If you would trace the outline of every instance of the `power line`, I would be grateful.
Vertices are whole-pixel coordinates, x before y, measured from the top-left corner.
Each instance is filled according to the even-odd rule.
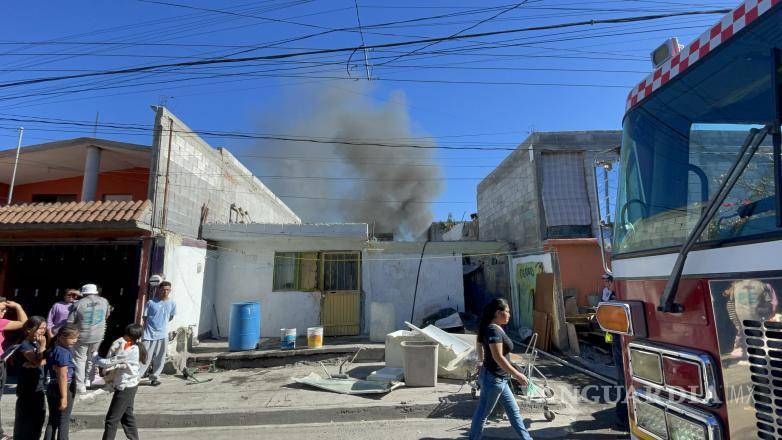
[[[453,38],[477,27],[487,22],[497,18],[506,13],[516,9],[528,2],[530,0],[525,0],[507,8],[502,10],[490,17],[484,19],[466,28],[460,30],[455,33],[451,34],[449,38]],[[411,55],[428,48],[440,42],[438,41],[432,42],[424,46],[398,56],[379,65],[383,65],[391,63],[409,55]]]
[[[292,53],[287,53],[248,57],[232,58],[224,58],[209,60],[196,60],[187,62],[171,63],[119,69],[107,70],[100,72],[46,77],[1,83],[0,88],[6,88],[71,79],[145,72],[156,69],[175,67],[182,67],[217,64],[241,63],[250,61],[283,59],[311,55],[344,52],[351,52],[363,48],[359,46],[315,50]],[[724,14],[730,10],[721,9],[719,10],[679,12],[664,14],[582,21],[550,25],[511,29],[443,37],[439,37],[408,41],[392,42],[365,46],[368,49],[399,47],[436,42],[509,34],[533,31],[580,26],[589,26],[597,24],[622,23],[655,20],[680,16],[715,14]]]

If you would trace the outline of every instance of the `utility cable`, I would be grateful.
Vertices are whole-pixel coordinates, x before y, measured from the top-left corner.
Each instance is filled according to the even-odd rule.
[[[234,58],[224,58],[209,60],[196,60],[187,62],[171,63],[110,70],[99,72],[36,78],[24,80],[7,82],[0,84],[0,88],[8,88],[26,85],[89,77],[107,76],[143,72],[163,68],[218,64],[241,63],[251,61],[284,59],[305,56],[331,53],[348,52],[364,49],[360,46],[347,47],[315,50],[309,51]],[[456,40],[543,30],[580,26],[589,26],[598,24],[621,23],[655,20],[680,16],[715,14],[723,14],[730,11],[725,9],[718,10],[679,12],[675,13],[593,20],[503,30],[443,37],[438,37],[416,40],[384,43],[364,46],[368,49],[399,47],[436,42]]]

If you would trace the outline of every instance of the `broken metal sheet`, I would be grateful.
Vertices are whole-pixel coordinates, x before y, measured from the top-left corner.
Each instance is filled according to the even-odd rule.
[[[384,394],[404,385],[401,383],[376,382],[356,379],[332,379],[324,378],[315,373],[311,373],[307,376],[302,378],[291,378],[294,382],[337,393],[354,395],[373,394]]]
[[[404,369],[402,368],[385,367],[371,373],[367,378],[367,381],[380,382],[397,382],[401,381],[404,377]]]
[[[438,320],[434,322],[435,326],[442,329],[447,329],[464,327],[464,324],[458,312],[453,314],[446,317]]]
[[[450,334],[432,324],[423,329],[417,327],[409,322],[404,322],[410,328],[419,332],[429,339],[433,340],[444,347],[449,348],[454,351],[458,356],[473,349],[473,346],[459,338]]]

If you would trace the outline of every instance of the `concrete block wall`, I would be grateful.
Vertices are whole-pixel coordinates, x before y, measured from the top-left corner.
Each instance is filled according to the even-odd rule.
[[[162,227],[165,209],[165,228],[191,238],[197,236],[202,206],[206,205],[209,209],[207,223],[249,222],[280,223],[300,223],[299,217],[278,198],[244,166],[224,148],[213,148],[167,109],[161,106],[152,108],[156,111],[149,197],[155,206],[154,215],[155,226]],[[241,209],[246,215],[231,210],[231,204]],[[168,175],[168,188],[166,192],[166,175]],[[171,154],[169,161],[169,145]]]
[[[515,243],[517,248],[532,247],[539,247],[541,242],[540,227],[540,213],[538,203],[538,192],[534,162],[530,161],[528,150],[522,145],[508,156],[496,169],[479,184],[477,198],[480,240],[503,240]]]
[[[532,134],[489,175],[478,185],[478,211],[480,226],[479,239],[484,240],[503,240],[513,242],[517,249],[538,249],[547,237],[545,219],[541,198],[540,157],[544,151],[584,151],[585,182],[590,205],[590,212],[595,213],[596,203],[593,164],[596,159],[618,160],[618,151],[606,151],[620,147],[621,131],[575,131],[573,132],[537,132]],[[593,214],[593,235],[597,236],[599,219]]]

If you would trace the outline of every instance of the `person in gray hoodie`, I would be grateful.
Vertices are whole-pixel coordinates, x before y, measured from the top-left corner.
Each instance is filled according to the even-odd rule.
[[[94,375],[94,369],[91,361],[103,340],[106,328],[106,321],[110,312],[110,306],[107,300],[99,295],[98,289],[95,284],[85,284],[80,292],[83,297],[74,303],[67,321],[77,325],[79,329],[79,337],[73,349],[73,359],[75,366],[74,379],[76,383],[77,393],[85,393],[91,379]]]

